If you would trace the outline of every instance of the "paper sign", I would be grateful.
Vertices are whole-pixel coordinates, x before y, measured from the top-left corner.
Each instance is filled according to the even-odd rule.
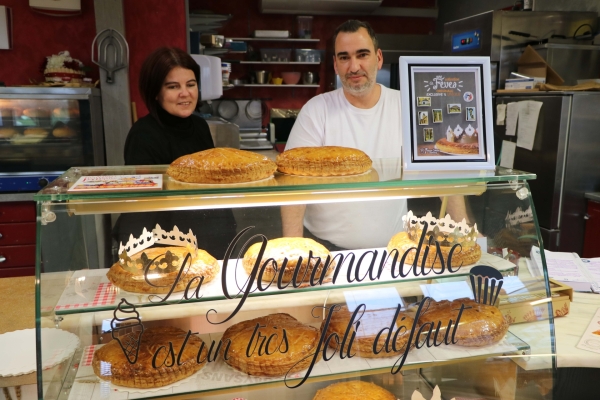
[[[473,299],[473,293],[466,281],[461,281],[459,282],[450,282],[431,284],[424,284],[420,285],[423,295],[430,297],[437,301],[447,300],[450,301],[461,298],[468,298]]]
[[[503,125],[505,124],[506,114],[506,108],[507,108],[506,104],[497,104],[497,117],[496,124],[499,125]]]
[[[515,136],[516,134],[517,121],[519,116],[519,104],[515,102],[507,104],[506,127],[506,136]]]
[[[503,141],[501,151],[501,155],[500,166],[506,168],[512,169],[514,165],[514,160],[516,148],[516,143],[508,141]]]
[[[518,123],[517,142],[517,146],[531,150],[533,149],[539,114],[543,103],[538,101],[523,101],[519,103],[519,114]]]
[[[580,349],[600,353],[600,308],[597,310],[579,342],[576,347]]]
[[[397,307],[400,303],[404,307],[404,303],[400,297],[397,290],[393,288],[381,288],[383,289],[352,291],[345,291],[344,295],[346,302],[349,311],[353,312],[360,304],[365,304],[366,310],[381,310],[378,314],[377,318],[392,321]],[[382,328],[379,324],[370,323],[364,315],[361,320],[361,324],[357,332],[357,337],[366,336],[376,335]]]

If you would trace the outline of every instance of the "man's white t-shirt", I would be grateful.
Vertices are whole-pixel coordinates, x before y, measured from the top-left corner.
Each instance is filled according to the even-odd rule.
[[[286,150],[298,147],[341,146],[360,149],[375,161],[380,158],[397,158],[399,163],[402,147],[401,108],[400,92],[381,86],[381,95],[376,105],[369,109],[361,109],[353,106],[346,98],[342,89],[318,95],[307,102],[299,113],[286,145]],[[403,228],[401,217],[406,214],[406,200],[380,200],[369,202],[318,204],[307,205],[303,224],[317,237],[327,240],[340,247],[351,249],[385,247],[392,236]],[[381,180],[393,178],[379,175]]]

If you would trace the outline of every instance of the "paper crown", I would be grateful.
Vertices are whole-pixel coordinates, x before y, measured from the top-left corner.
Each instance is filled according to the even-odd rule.
[[[453,129],[449,125],[446,133],[446,137],[447,141],[451,142],[462,143],[478,143],[478,131],[469,124],[464,130],[458,125]]]
[[[505,220],[506,227],[509,228],[512,226],[519,225],[522,223],[531,222],[533,221],[533,213],[530,205],[524,212],[519,206],[514,213],[508,212]]]
[[[416,217],[411,210],[406,215],[402,217],[404,224],[404,228],[411,240],[418,242],[423,232],[426,223],[427,225],[427,231],[425,234],[425,245],[429,239],[432,234],[434,238],[441,246],[451,246],[455,244],[460,244],[467,247],[475,245],[478,232],[476,223],[472,226],[468,225],[465,219],[460,222],[454,221],[448,213],[444,218],[440,219],[434,218],[430,211],[423,217]]]
[[[140,237],[136,238],[131,235],[125,246],[121,241],[119,249],[119,264],[126,270],[133,272],[139,272],[143,270],[148,263],[152,261],[144,251],[154,244],[165,244],[180,247],[184,247],[189,249],[192,256],[196,253],[197,247],[197,240],[190,228],[189,234],[183,234],[176,225],[170,232],[163,230],[158,223],[155,228],[150,232],[144,228]],[[167,250],[163,256],[156,259],[150,267],[150,271],[158,268],[163,272],[171,272],[179,269],[180,264],[183,260],[172,252]]]

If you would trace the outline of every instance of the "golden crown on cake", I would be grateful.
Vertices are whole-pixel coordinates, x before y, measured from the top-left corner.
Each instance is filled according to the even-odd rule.
[[[151,262],[149,270],[154,270],[158,268],[160,272],[170,272],[177,271],[180,267],[184,259],[180,257],[168,250],[161,256],[153,260],[143,251],[155,244],[165,244],[173,246],[187,248],[193,257],[197,249],[197,240],[190,228],[188,235],[183,233],[175,226],[168,232],[162,229],[158,223],[155,228],[150,232],[144,227],[141,236],[136,238],[131,234],[126,244],[120,243],[119,254],[119,262],[123,269],[136,273],[141,271]]]
[[[416,217],[411,210],[406,215],[402,217],[404,224],[404,228],[411,240],[418,242],[423,232],[426,223],[427,225],[427,231],[425,235],[424,244],[428,244],[429,238],[432,234],[434,238],[441,246],[450,246],[457,244],[468,247],[476,244],[476,239],[478,234],[477,225],[470,226],[464,218],[461,222],[454,221],[448,213],[443,219],[438,219],[432,216],[430,211],[423,217]]]

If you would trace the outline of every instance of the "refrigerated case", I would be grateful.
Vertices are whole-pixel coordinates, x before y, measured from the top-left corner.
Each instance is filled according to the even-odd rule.
[[[279,287],[276,282],[258,284],[241,264],[247,245],[261,240],[259,234],[270,240],[282,236],[281,206],[291,205],[331,205],[364,213],[387,201],[402,203],[408,198],[417,203],[441,196],[487,197],[497,205],[492,213],[483,213],[468,223],[471,235],[474,221],[490,247],[502,239],[502,247],[514,256],[513,246],[542,246],[533,210],[533,222],[505,226],[505,213],[533,207],[528,181],[536,176],[498,168],[494,176],[410,180],[401,178],[398,159],[373,160],[378,169],[357,177],[296,177],[276,173],[272,179],[244,184],[200,185],[178,183],[165,174],[167,166],[80,168],[70,170],[37,195],[39,228],[36,294],[36,311],[39,399],[182,398],[201,398],[212,400],[283,398],[312,400],[318,390],[338,382],[360,380],[376,384],[399,398],[409,398],[416,388],[428,399],[437,384],[444,398],[547,399],[552,390],[554,365],[553,311],[545,265],[529,270],[526,265],[527,251],[520,250],[520,260],[489,253],[482,242],[481,258],[473,264],[443,271],[398,264],[401,256],[386,258],[385,247],[371,248],[357,247],[331,253],[340,272],[323,281]],[[94,371],[94,355],[115,337],[127,348],[136,350],[141,327],[173,326],[200,338],[208,345],[218,343],[225,330],[235,324],[276,313],[287,313],[314,332],[324,333],[325,316],[334,304],[353,310],[361,304],[382,312],[356,326],[356,339],[374,336],[375,321],[384,321],[394,328],[395,310],[416,318],[420,304],[429,304],[426,296],[440,300],[472,296],[472,288],[483,288],[482,280],[469,284],[474,264],[493,267],[504,284],[500,302],[516,304],[525,299],[527,323],[504,325],[503,336],[472,347],[431,343],[433,339],[425,339],[426,329],[415,331],[418,344],[405,346],[406,360],[398,371],[401,354],[380,358],[342,357],[331,346],[312,367],[280,376],[249,375],[228,365],[219,351],[200,370],[181,382],[161,388],[135,389],[111,385],[112,364],[96,361],[98,377]],[[225,255],[218,255],[220,268],[212,280],[190,285],[188,292],[176,291],[163,301],[153,295],[127,292],[106,278],[112,261],[92,269],[84,238],[76,234],[64,237],[52,227],[61,221],[72,220],[78,226],[91,216],[121,213],[143,217],[151,212],[183,213],[232,207],[237,223],[238,240]],[[67,190],[80,176],[137,174],[163,174],[163,190],[90,193],[72,193]],[[64,258],[42,266],[40,256],[46,247],[59,245],[65,250]],[[363,227],[354,234],[368,240],[380,226]],[[333,336],[319,344],[340,345],[341,336]],[[305,339],[288,332],[290,343]],[[488,326],[484,323],[478,340],[485,338]],[[266,340],[259,325],[256,338]],[[134,325],[118,322],[131,316]],[[128,258],[122,252],[114,265]]]
[[[89,166],[105,165],[104,136],[102,122],[102,109],[99,89],[91,88],[14,87],[0,87],[0,167],[0,192],[35,192],[74,165]]]
[[[0,87],[0,214],[4,216],[0,221],[0,277],[33,275],[35,260],[32,250],[35,246],[36,235],[34,194],[74,165],[89,166],[105,165],[105,153],[100,90],[95,88],[29,87]],[[90,248],[97,248],[92,237],[101,237],[105,235],[91,227],[86,235]],[[64,232],[70,232],[70,226],[61,226]],[[52,250],[55,254],[61,252],[59,248]]]
[[[495,104],[502,104],[529,100],[542,102],[532,151],[517,146],[514,161],[514,168],[535,173],[538,179],[529,183],[535,200],[538,219],[545,248],[554,251],[575,252],[581,255],[583,250],[585,227],[586,205],[585,193],[596,191],[600,185],[600,135],[598,135],[600,100],[600,94],[593,92],[539,92],[535,94],[495,94]],[[495,147],[501,149],[503,140],[516,141],[516,136],[506,136],[506,125],[497,125],[495,120]]]

